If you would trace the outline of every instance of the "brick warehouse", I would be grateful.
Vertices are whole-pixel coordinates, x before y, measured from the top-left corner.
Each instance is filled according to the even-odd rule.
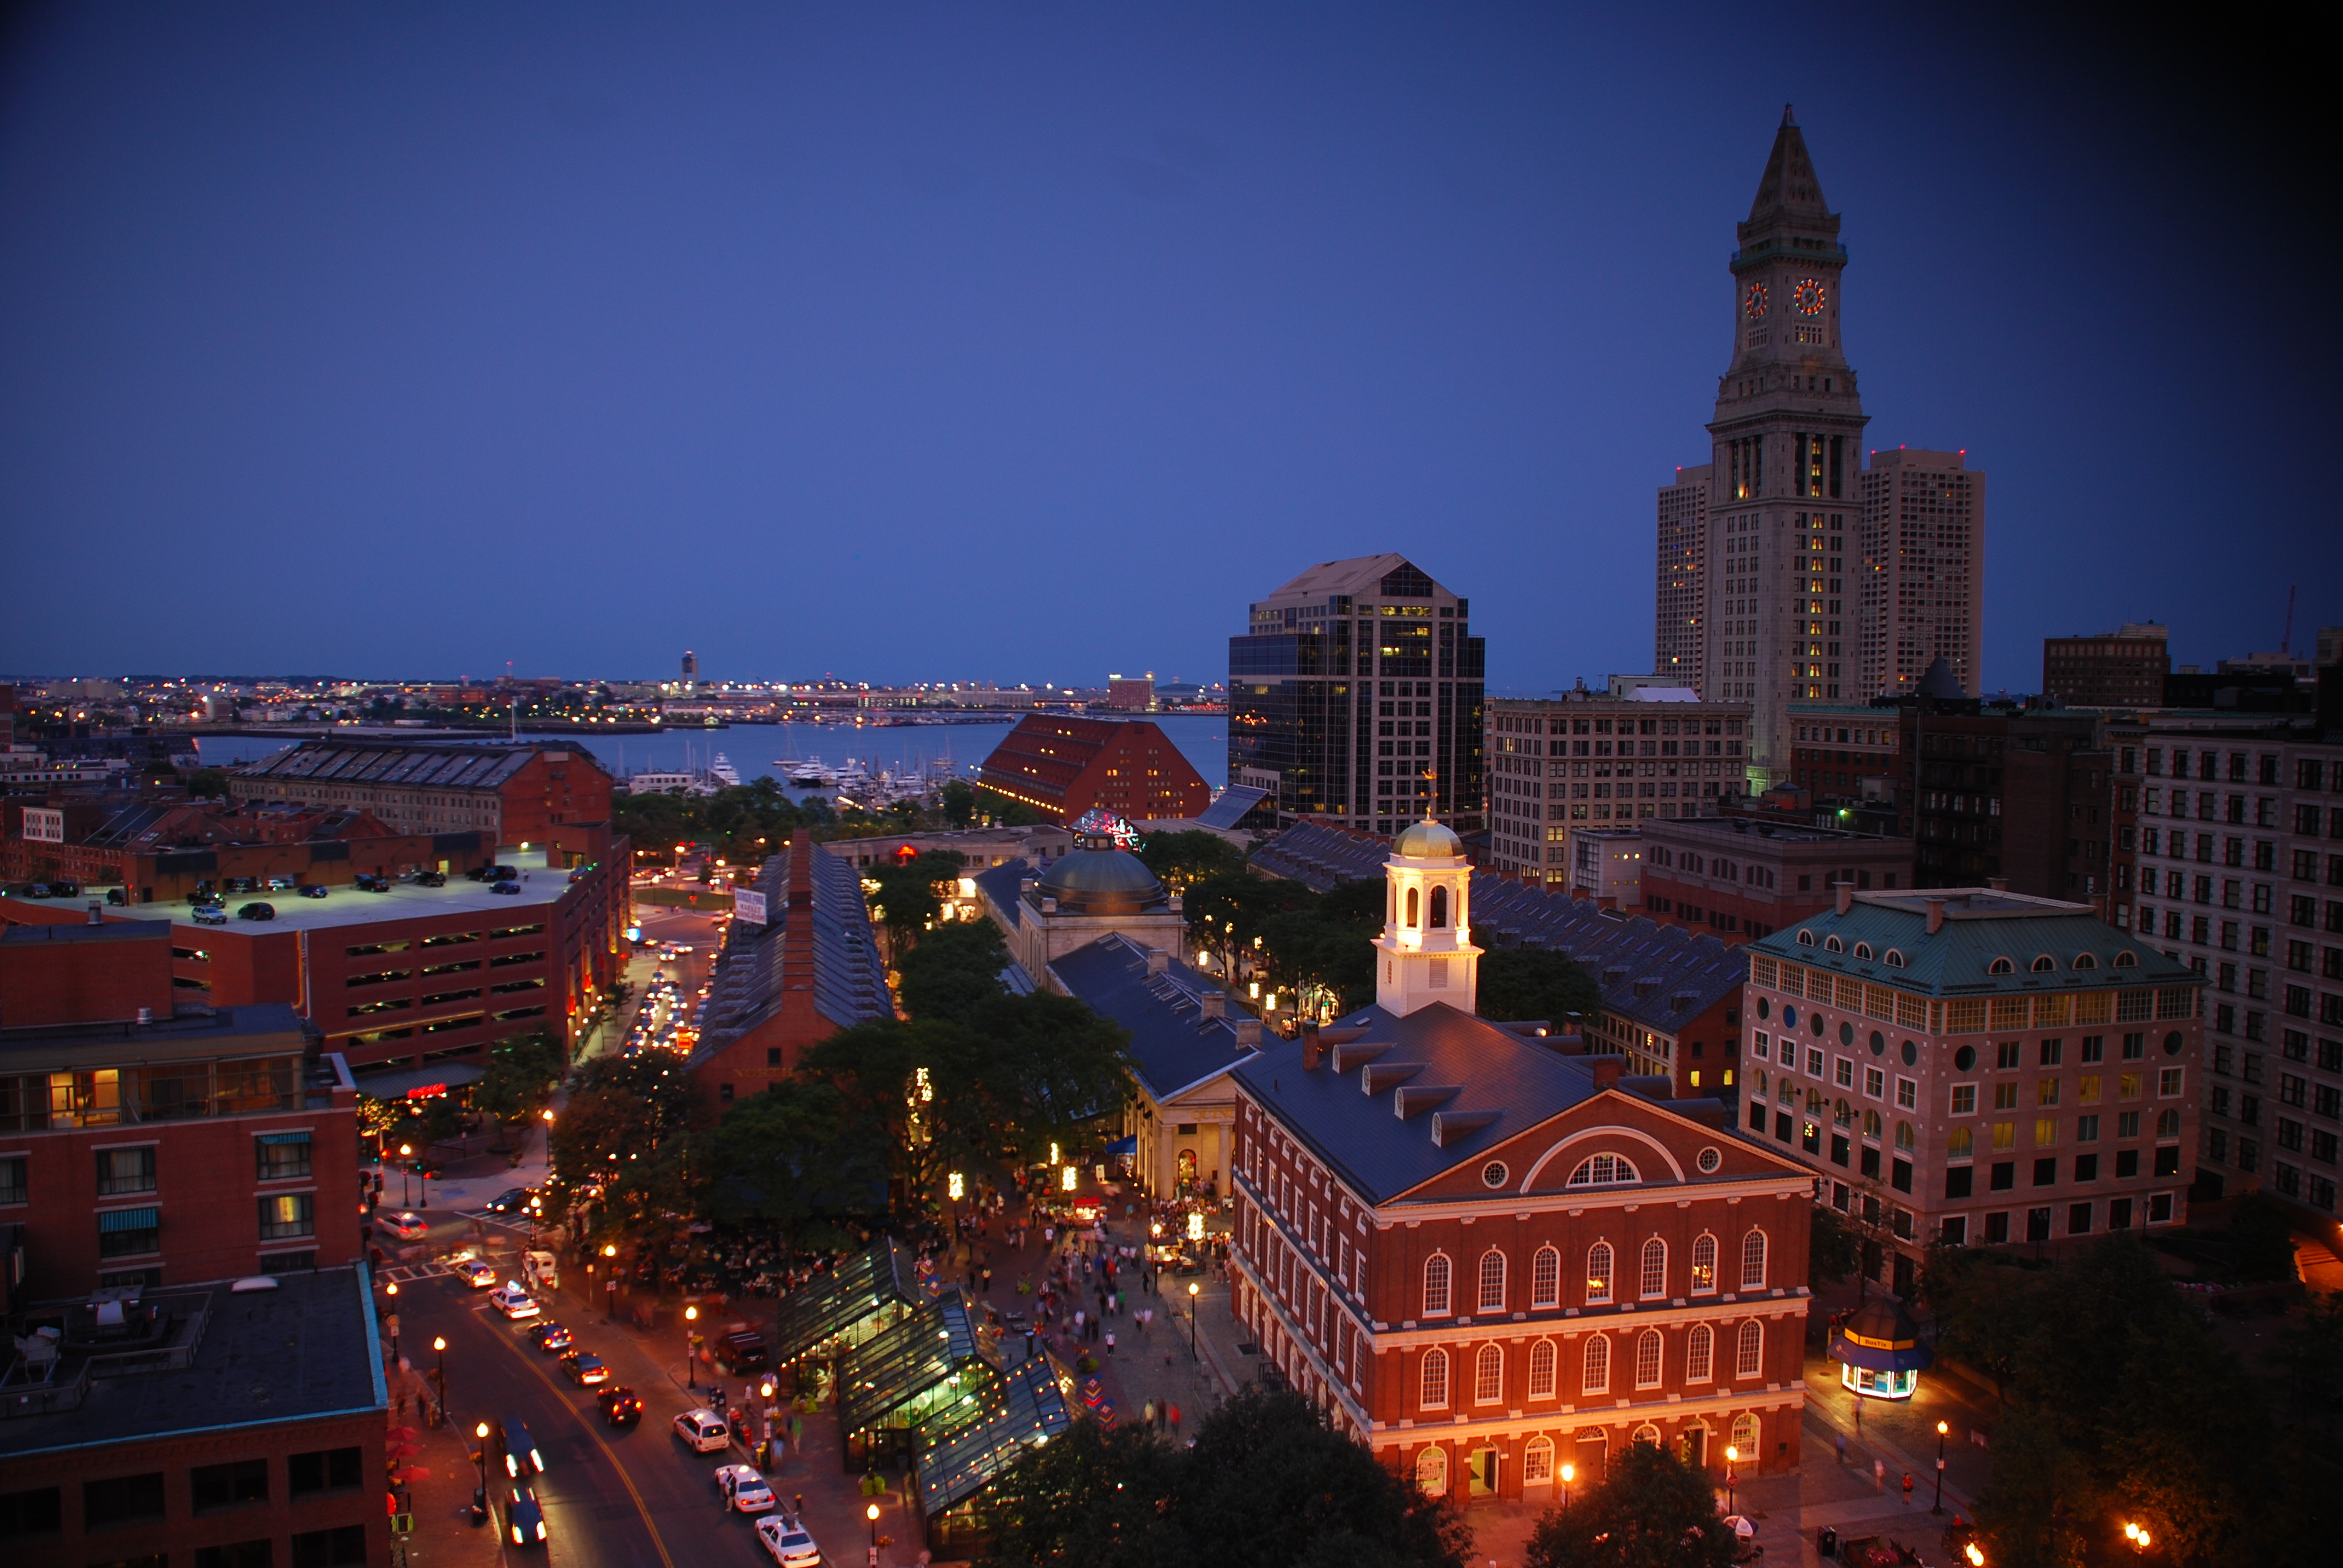
[[[1153,722],[1141,719],[1102,719],[1036,712],[1023,718],[984,762],[979,781],[984,789],[1034,809],[1060,826],[1071,825],[1094,806],[1132,820],[1198,817],[1211,805],[1211,789],[1168,736]]]
[[[569,828],[611,821],[612,779],[589,752],[556,742],[500,743],[468,740],[411,740],[372,738],[309,740],[230,775],[227,788],[236,801],[281,803],[367,810],[397,833],[485,832],[492,845],[529,849],[568,844]]]
[[[1377,1004],[1293,1041],[1278,1042],[1236,1067],[1234,1309],[1282,1374],[1393,1468],[1428,1491],[1459,1500],[1546,1498],[1566,1462],[1591,1483],[1619,1444],[1663,1442],[1721,1473],[1726,1444],[1738,1445],[1761,1471],[1795,1470],[1799,1461],[1810,1177],[1789,1160],[1735,1136],[1721,1101],[1671,1100],[1668,1080],[1622,1078],[1620,1058],[1564,1057],[1529,1023],[1503,1027],[1472,1014],[1469,869],[1453,833],[1420,823],[1393,844]]]

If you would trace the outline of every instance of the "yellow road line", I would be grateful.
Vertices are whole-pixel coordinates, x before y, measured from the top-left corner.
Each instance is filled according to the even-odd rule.
[[[619,1476],[652,1538],[664,1568],[677,1567],[634,1482],[603,1432],[588,1421],[579,1408],[568,1402],[569,1392],[554,1382],[539,1362],[523,1354],[524,1364],[558,1397],[561,1404],[604,1451],[608,1459]],[[502,1342],[520,1355],[520,1344],[506,1335]]]

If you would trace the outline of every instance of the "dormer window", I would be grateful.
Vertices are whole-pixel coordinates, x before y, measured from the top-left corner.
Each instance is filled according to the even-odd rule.
[[[1802,928],[1797,934],[1796,940],[1799,945],[1809,946],[1815,946],[1816,939],[1811,930]]]
[[[2136,967],[2138,960],[2136,953],[2127,950],[2118,951],[2114,960],[2114,968],[2127,968]]]
[[[1891,948],[1885,953],[1882,961],[1889,968],[1901,969],[1906,967],[1905,955],[1898,950]]]
[[[1997,976],[2016,973],[2013,960],[2006,957],[1996,957],[1988,965],[1988,974]]]
[[[1859,941],[1855,946],[1853,951],[1855,957],[1859,960],[1872,960],[1875,956],[1874,950],[1867,943]]]
[[[2096,970],[2098,966],[2097,959],[2094,953],[2086,951],[2077,954],[2074,959],[2071,967],[2077,970]]]
[[[2047,954],[2036,956],[2030,966],[2032,973],[2054,972],[2057,967],[2054,959]]]
[[[1826,938],[1823,944],[1825,950],[1833,952],[1840,952],[1845,950],[1845,945],[1841,938],[1835,933]]]

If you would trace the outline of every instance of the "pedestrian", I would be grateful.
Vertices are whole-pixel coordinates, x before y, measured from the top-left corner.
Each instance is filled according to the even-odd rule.
[[[1081,1310],[1078,1309],[1073,1313],[1072,1321],[1078,1335],[1081,1333],[1085,1322],[1086,1315]]]
[[[1875,1458],[1874,1462],[1875,1484],[1875,1493],[1878,1493],[1884,1491],[1884,1480],[1885,1467],[1884,1461]]]
[[[992,1277],[992,1271],[988,1264],[980,1270],[980,1292],[989,1296]]]
[[[1902,1501],[1904,1506],[1909,1507],[1914,1485],[1914,1479],[1910,1473],[1906,1472],[1902,1476]]]
[[[1156,1405],[1151,1399],[1143,1405],[1142,1419],[1143,1424],[1151,1429],[1154,1426],[1156,1420]]]
[[[1113,1331],[1107,1331],[1104,1336],[1104,1341],[1107,1352],[1110,1357],[1113,1356],[1115,1350],[1115,1336]]]
[[[805,1505],[802,1494],[795,1494],[793,1498],[793,1519],[801,1524]]]
[[[1174,1403],[1169,1403],[1169,1422],[1172,1429],[1175,1433],[1180,1430],[1181,1417],[1179,1407]]]
[[[1847,1445],[1845,1434],[1842,1432],[1835,1434],[1835,1443],[1838,1466],[1844,1468],[1845,1462]]]

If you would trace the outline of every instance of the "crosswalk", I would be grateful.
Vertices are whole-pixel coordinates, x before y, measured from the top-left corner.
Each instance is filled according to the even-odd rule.
[[[451,1276],[455,1271],[450,1265],[434,1262],[418,1264],[388,1265],[379,1270],[377,1277],[386,1282],[407,1283],[416,1280]]]

